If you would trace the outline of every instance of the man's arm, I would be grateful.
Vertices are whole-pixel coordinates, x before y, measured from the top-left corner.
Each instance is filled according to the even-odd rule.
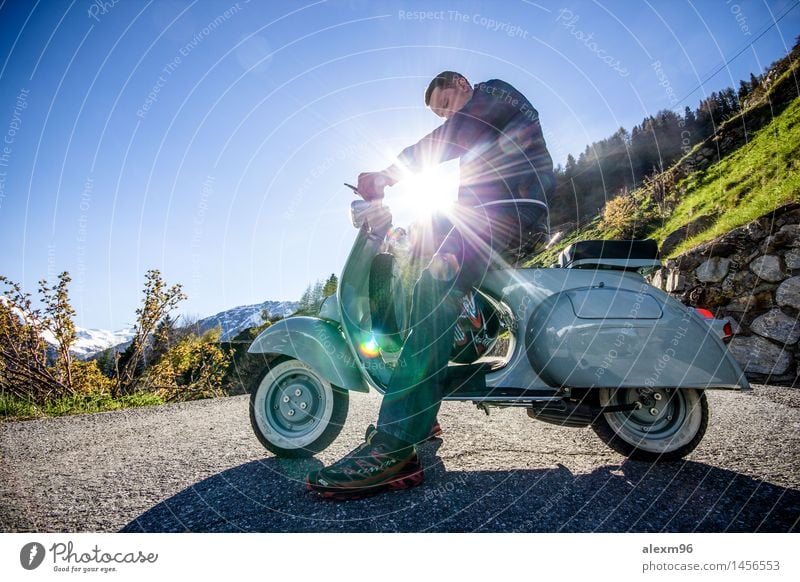
[[[521,96],[509,85],[501,81],[492,81],[478,85],[472,97],[465,106],[449,119],[415,144],[404,149],[398,156],[398,162],[379,172],[368,172],[360,175],[358,188],[363,197],[369,200],[383,197],[383,189],[400,181],[407,171],[418,172],[428,166],[438,164],[461,156],[475,146],[501,133],[508,123],[520,110],[520,104],[508,96],[513,93]]]
[[[383,198],[385,186],[392,186],[403,179],[409,172],[414,173],[422,171],[425,167],[438,164],[461,156],[478,137],[478,133],[486,133],[474,130],[466,131],[461,127],[475,124],[462,121],[463,115],[459,112],[418,142],[402,151],[398,156],[398,162],[379,172],[368,172],[360,174],[358,178],[358,192],[365,200],[373,200]]]

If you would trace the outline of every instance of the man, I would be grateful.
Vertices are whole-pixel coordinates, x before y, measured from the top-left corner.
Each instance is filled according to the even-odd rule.
[[[512,252],[511,260],[518,258],[520,245],[533,233],[540,243],[547,235],[547,199],[555,187],[552,161],[545,144],[536,110],[521,93],[504,81],[492,80],[473,86],[461,74],[447,70],[434,77],[425,92],[425,102],[435,114],[447,121],[397,157],[399,162],[382,171],[363,173],[358,178],[358,193],[366,200],[381,199],[385,188],[399,182],[407,171],[421,171],[425,166],[460,157],[460,184],[457,204],[447,221],[434,221],[440,231],[433,235],[443,241],[415,285],[410,320],[410,330],[383,399],[376,428],[370,424],[364,443],[335,464],[307,475],[307,487],[312,491],[331,498],[358,497],[390,489],[400,489],[420,484],[424,478],[415,447],[431,436],[446,384],[447,365],[452,350],[453,332],[464,294],[480,280],[500,254]]]

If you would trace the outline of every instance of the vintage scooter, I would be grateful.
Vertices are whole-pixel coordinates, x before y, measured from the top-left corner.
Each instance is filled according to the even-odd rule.
[[[454,345],[444,400],[473,402],[488,414],[491,407],[522,407],[531,418],[568,427],[591,427],[607,445],[628,457],[652,461],[680,459],[694,449],[703,438],[709,418],[705,389],[750,390],[748,382],[720,336],[731,336],[730,326],[683,304],[644,281],[641,270],[660,266],[655,241],[582,241],[567,248],[552,268],[514,269],[497,265],[464,300],[464,307],[454,333]],[[254,340],[248,351],[265,359],[263,370],[251,387],[250,420],[257,437],[268,450],[282,457],[309,457],[324,449],[338,436],[347,416],[349,391],[385,391],[405,335],[411,288],[403,276],[404,230],[392,227],[392,214],[382,202],[357,200],[350,205],[353,225],[359,230],[340,278],[337,293],[325,299],[318,317],[289,317],[269,327]]]

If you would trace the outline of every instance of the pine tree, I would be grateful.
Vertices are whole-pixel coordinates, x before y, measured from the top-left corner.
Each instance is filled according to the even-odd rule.
[[[756,88],[760,86],[761,82],[761,78],[752,73],[750,75],[750,88],[751,92],[755,91]]]
[[[176,320],[167,313],[159,322],[155,329],[152,339],[152,344],[148,356],[146,360],[154,364],[177,342],[176,324]]]
[[[324,285],[322,281],[318,280],[315,284],[312,293],[312,300],[311,309],[312,313],[318,313],[324,298],[323,291]]]
[[[337,290],[338,286],[338,279],[335,274],[332,273],[325,283],[323,289],[323,297],[327,297],[335,294]]]
[[[568,180],[573,177],[577,170],[577,162],[572,154],[568,154],[565,167],[565,176]]]
[[[562,225],[580,224],[597,214],[607,201],[626,189],[634,189],[646,184],[652,187],[658,174],[671,166],[694,146],[707,140],[724,121],[738,114],[742,109],[744,103],[758,99],[764,93],[767,73],[774,78],[789,68],[800,56],[800,36],[789,55],[770,66],[762,77],[751,73],[749,81],[741,81],[736,89],[730,87],[708,95],[698,103],[696,108],[686,106],[682,113],[666,110],[645,118],[628,132],[621,128],[608,137],[594,142],[576,156],[569,154],[563,167],[556,167],[555,203],[550,205],[551,223],[560,229]],[[660,195],[652,201],[663,210],[669,206],[662,182],[658,182]]]
[[[749,83],[744,80],[740,80],[739,88],[737,94],[737,100],[741,103],[748,97],[751,91],[751,87]]]
[[[114,376],[115,360],[116,356],[114,347],[110,347],[102,351],[94,357],[94,360],[97,364],[98,369],[108,378],[113,378]]]
[[[691,133],[695,131],[696,117],[694,111],[687,105],[684,110],[684,119],[683,117],[684,125],[684,129]]]
[[[722,113],[722,121],[726,120],[738,113],[740,106],[735,91],[729,87],[719,92],[719,98],[721,103]]]
[[[309,314],[311,312],[313,299],[312,296],[312,288],[310,284],[309,284],[301,296],[299,301],[298,310],[298,314],[305,315]]]

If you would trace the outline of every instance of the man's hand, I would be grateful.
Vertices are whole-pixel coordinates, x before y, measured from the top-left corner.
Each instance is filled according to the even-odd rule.
[[[359,174],[357,187],[359,195],[365,200],[370,201],[384,198],[384,190],[386,186],[391,184],[390,179],[386,176],[384,172],[366,172]]]

